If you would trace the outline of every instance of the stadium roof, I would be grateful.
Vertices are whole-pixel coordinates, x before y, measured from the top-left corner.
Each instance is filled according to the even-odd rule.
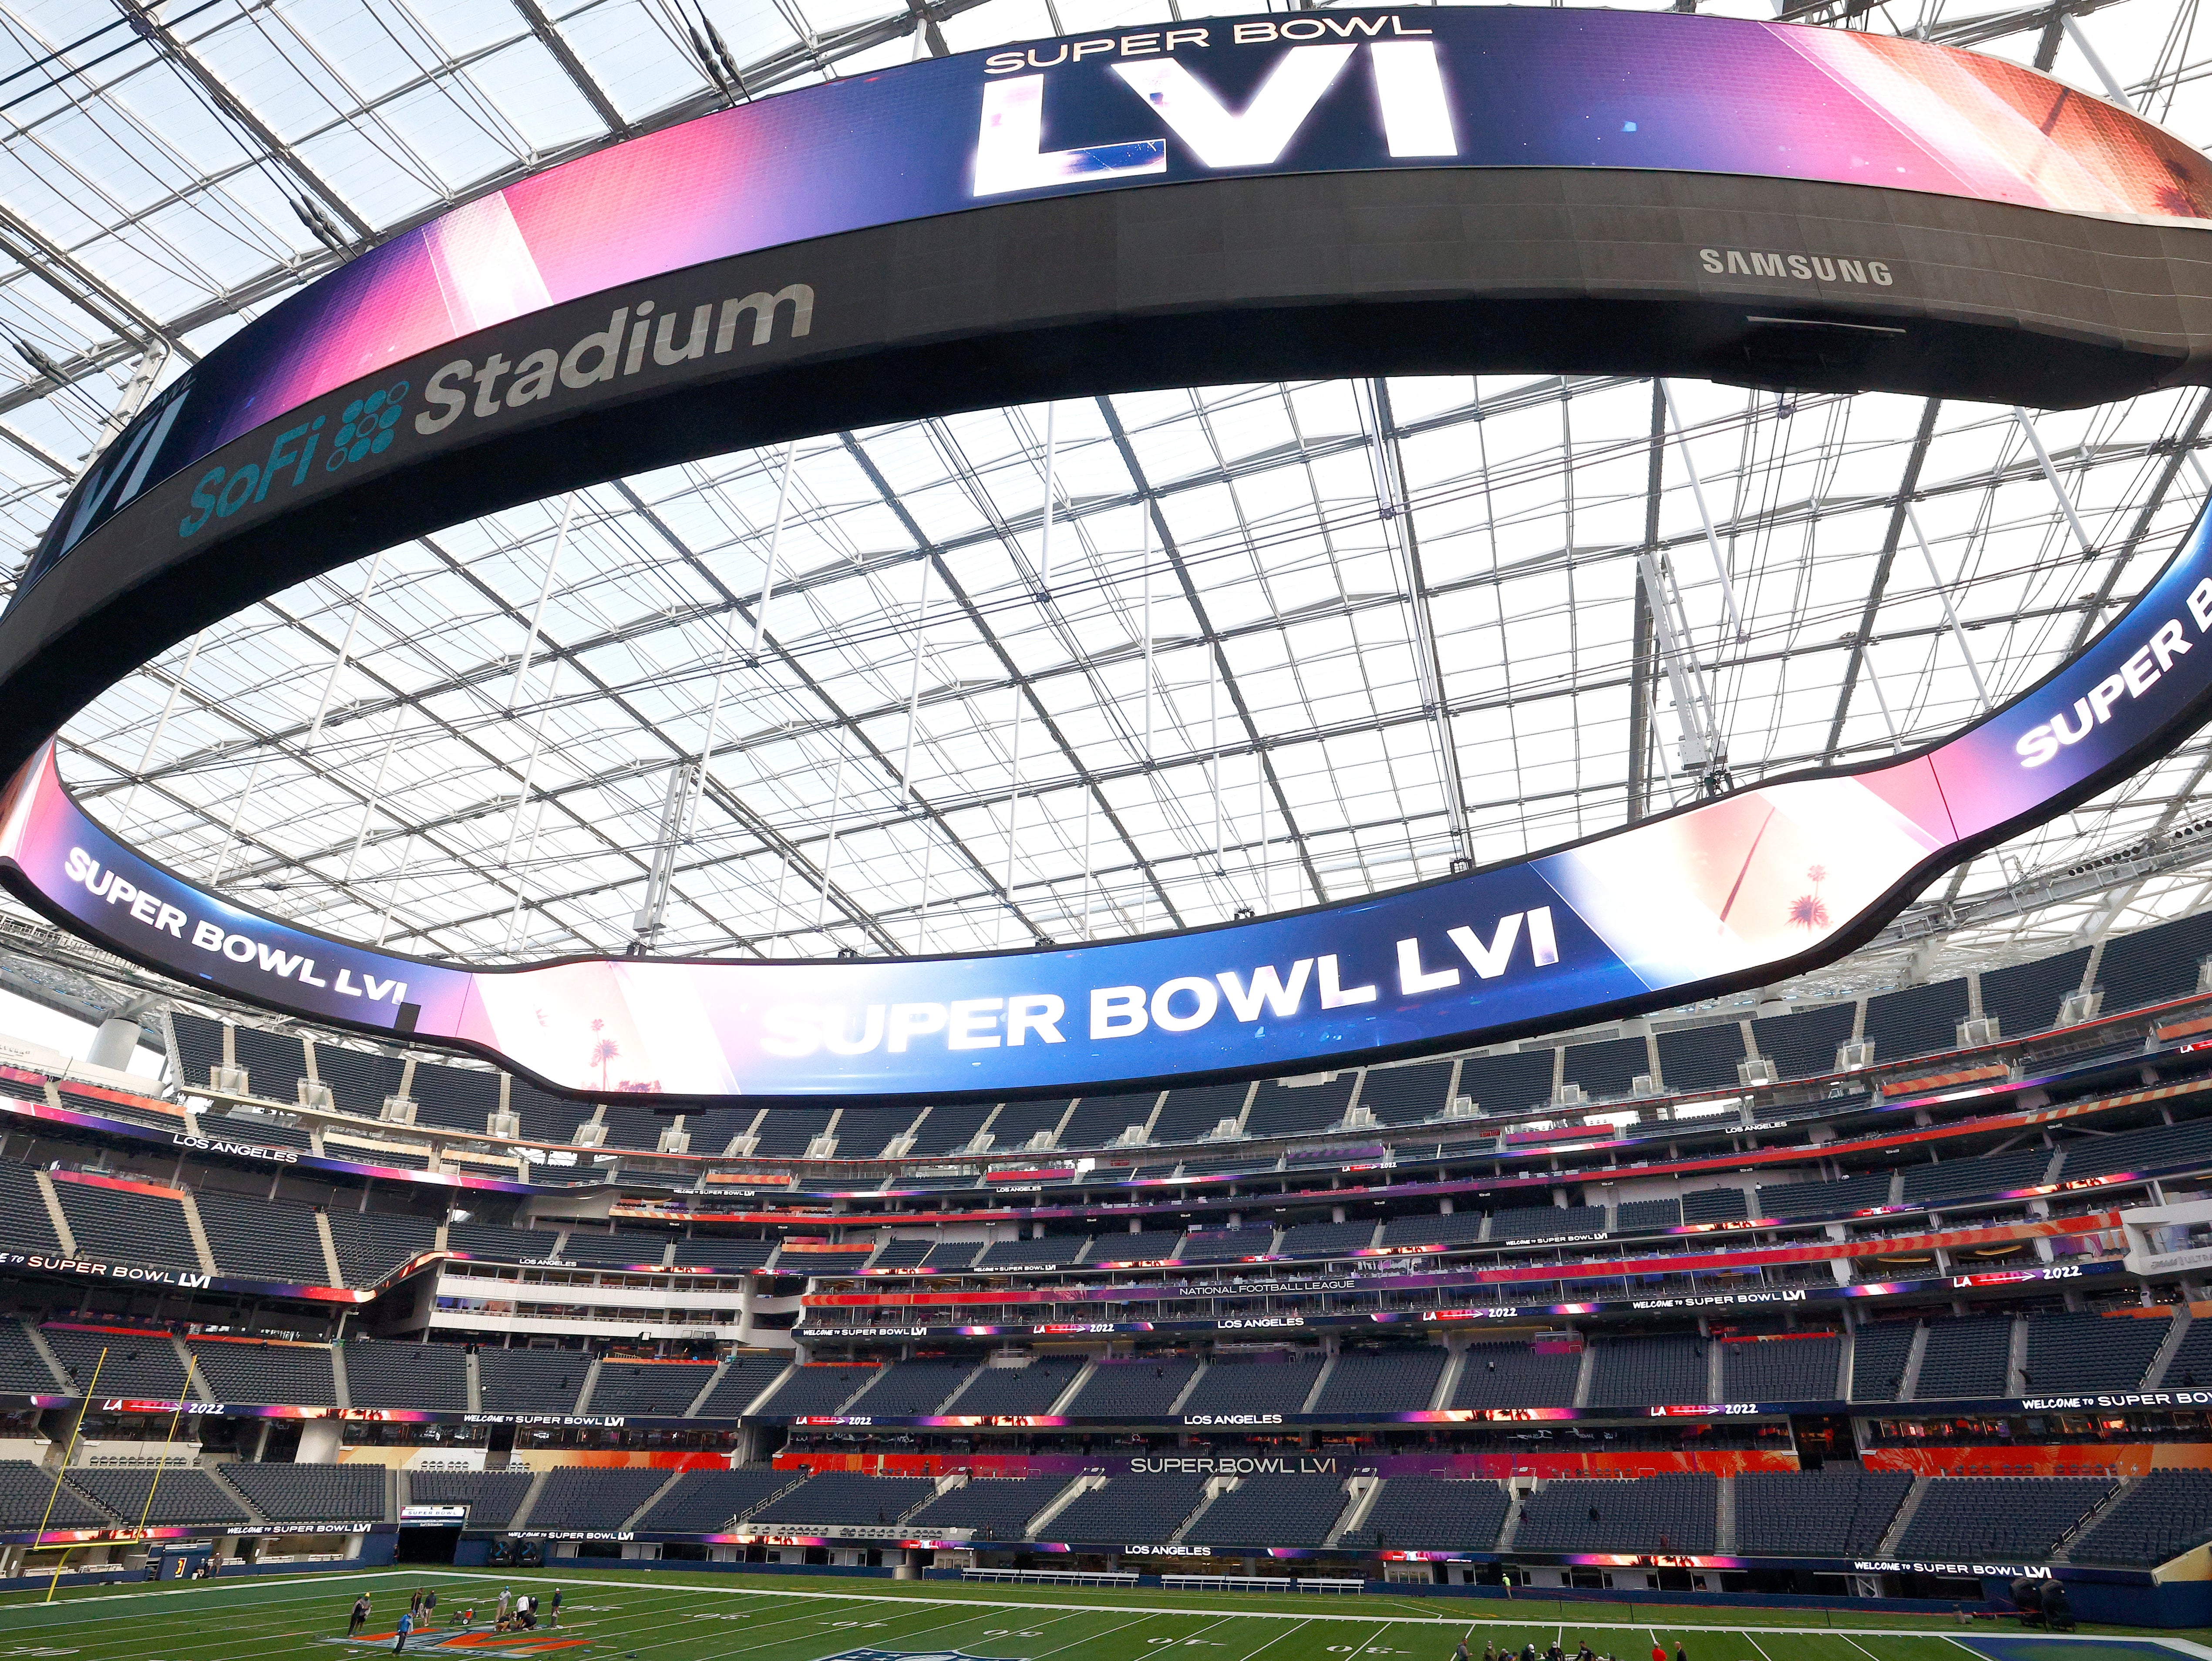
[[[1016,408],[821,437],[623,479],[398,545],[235,615],[116,688],[70,726],[63,765],[97,816],[160,860],[284,918],[416,952],[487,962],[604,951],[789,955],[955,950],[1153,930],[1353,896],[1588,835],[1695,794],[1703,744],[1738,784],[1935,738],[2049,670],[2147,581],[2212,490],[2200,448],[2212,398],[2193,389],[2063,414],[1887,396],[1781,395],[1698,383],[1489,376],[1214,387]],[[373,242],[522,173],[721,105],[939,52],[1158,16],[1127,0],[0,0],[0,328],[13,344],[0,408],[7,548],[17,564],[85,460],[155,388],[234,328]],[[2209,747],[2198,739],[2157,769],[1941,882],[1878,946],[1815,979],[1826,989],[2015,958],[2200,904]],[[2194,0],[2016,8],[1725,2],[1705,10],[1923,35],[2039,65],[2207,142],[2212,113]],[[647,894],[657,849],[674,842],[665,904]]]

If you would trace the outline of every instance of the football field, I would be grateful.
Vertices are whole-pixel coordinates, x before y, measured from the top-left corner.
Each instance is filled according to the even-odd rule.
[[[1647,1661],[1655,1643],[1701,1661],[2209,1661],[2212,1647],[2109,1630],[2071,1639],[2021,1634],[2015,1624],[1981,1621],[1954,1630],[1906,1617],[1793,1611],[1695,1610],[1626,1604],[1402,1597],[1246,1595],[842,1580],[824,1577],[594,1573],[588,1568],[515,1573],[395,1568],[169,1586],[126,1585],[0,1597],[0,1661],[331,1661],[391,1654],[396,1621],[416,1591],[438,1591],[437,1624],[407,1642],[407,1653],[559,1658],[559,1661],[1449,1661],[1462,1635],[1474,1655],[1559,1645],[1571,1658],[1585,1640],[1598,1655]],[[566,1595],[559,1628],[502,1634],[486,1629],[502,1586],[549,1599],[556,1586]],[[372,1596],[374,1615],[359,1639],[346,1637],[347,1611],[361,1592]],[[466,1627],[451,1618],[473,1605],[477,1619]]]

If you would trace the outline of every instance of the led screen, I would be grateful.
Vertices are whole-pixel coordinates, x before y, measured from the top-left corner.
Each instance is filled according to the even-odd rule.
[[[2212,164],[2189,145],[2129,113],[2018,65],[1862,32],[1689,16],[1514,8],[1423,9],[1167,24],[931,61],[746,104],[583,157],[489,194],[368,251],[240,331],[172,386],[81,484],[33,557],[27,587],[112,513],[234,437],[408,358],[548,307],[739,253],[1024,198],[1167,184],[1240,173],[1315,173],[1431,167],[1665,170],[1871,185],[2080,214],[2199,221],[2212,217]],[[691,350],[708,324],[674,311],[647,313],[644,289],[620,295],[608,357],[650,350],[663,364]],[[605,367],[600,356],[566,354],[535,382],[526,368],[447,385],[465,422]],[[388,434],[371,412],[331,419],[295,444],[298,473],[338,468]],[[1755,276],[1741,250],[1710,250],[1712,276]],[[1838,280],[1879,291],[1887,268],[1857,259]],[[247,487],[265,501],[274,462]]]

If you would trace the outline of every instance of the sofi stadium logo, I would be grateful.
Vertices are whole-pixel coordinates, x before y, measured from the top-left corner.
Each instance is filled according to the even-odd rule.
[[[1282,54],[1241,111],[1234,112],[1182,59],[1213,47],[1219,28],[1196,26],[1056,42],[1049,55],[1038,49],[997,53],[985,60],[986,73],[999,77],[985,87],[973,188],[976,197],[1164,173],[1169,161],[1164,137],[1057,150],[1042,149],[1046,76],[1028,72],[1098,58],[1203,167],[1211,169],[1267,167],[1277,162],[1323,98],[1364,52],[1390,155],[1403,159],[1455,157],[1460,152],[1434,43],[1396,16],[1316,16],[1233,25],[1228,44],[1245,46],[1296,41]]]

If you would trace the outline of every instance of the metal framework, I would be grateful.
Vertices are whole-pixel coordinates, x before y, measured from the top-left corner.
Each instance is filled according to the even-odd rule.
[[[96,812],[156,857],[289,918],[416,951],[491,961],[590,950],[786,955],[965,950],[1176,928],[1346,897],[1516,855],[1792,768],[1883,755],[1951,729],[2057,662],[2148,579],[2212,490],[2201,455],[2212,398],[2191,391],[2063,414],[1886,397],[1783,396],[1694,383],[1520,376],[1215,387],[1010,409],[820,438],[628,478],[398,546],[233,617],[113,691],[70,727],[64,765]],[[922,55],[1130,20],[1115,7],[1060,0],[1048,18],[1006,1],[364,0],[307,11],[236,0],[109,0],[114,9],[0,0],[1,325],[0,519],[18,563],[71,478],[149,393],[234,326],[359,250],[506,179],[726,103]],[[1975,865],[1809,992],[2014,958],[2203,904],[2203,745]],[[1969,14],[1948,3],[1704,7],[1910,33],[2035,63],[2203,140],[2212,127],[2194,0],[2113,0]]]

